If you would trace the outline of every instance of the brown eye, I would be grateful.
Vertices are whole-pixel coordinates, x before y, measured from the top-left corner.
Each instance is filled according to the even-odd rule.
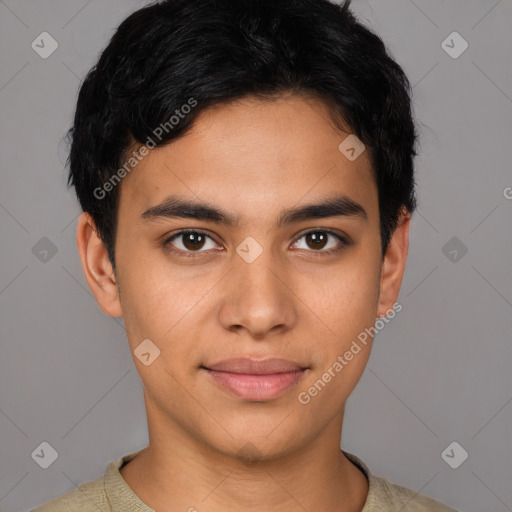
[[[307,245],[311,248],[317,250],[324,248],[328,240],[328,236],[323,232],[311,232],[305,235]]]
[[[193,253],[194,252],[206,252],[201,249],[211,249],[216,247],[214,240],[209,236],[199,231],[191,230],[185,230],[175,234],[169,238],[164,242],[164,246],[173,252]],[[208,241],[212,244],[210,247],[206,246]]]
[[[346,246],[349,245],[347,239],[333,232],[326,230],[314,230],[303,234],[302,236],[298,238],[294,245],[294,248],[299,249],[305,249],[309,252],[316,252],[324,255],[328,255],[341,250]],[[300,240],[304,240],[306,246],[300,244]],[[336,245],[336,238],[338,242]]]
[[[204,244],[206,238],[203,234],[199,233],[188,233],[183,236],[183,244],[187,249],[192,250],[196,250],[201,249]]]

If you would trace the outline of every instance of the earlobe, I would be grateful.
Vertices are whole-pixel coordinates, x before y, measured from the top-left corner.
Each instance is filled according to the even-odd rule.
[[[90,214],[84,212],[80,215],[77,226],[76,241],[84,275],[90,288],[103,312],[110,316],[117,317],[123,316],[120,302],[116,276],[109,260],[107,250],[98,234],[93,220]]]
[[[411,216],[409,212],[404,211],[401,215],[397,226],[393,234],[387,249],[382,265],[380,285],[380,290],[377,313],[379,317],[385,316],[388,311],[392,309],[398,298],[405,269],[408,254],[409,240],[409,233]]]

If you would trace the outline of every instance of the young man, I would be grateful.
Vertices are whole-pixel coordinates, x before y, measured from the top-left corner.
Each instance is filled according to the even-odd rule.
[[[310,512],[453,511],[432,499],[378,477],[356,456],[339,448],[346,400],[362,375],[370,354],[376,318],[394,314],[407,258],[410,217],[415,208],[413,165],[416,138],[407,79],[377,36],[356,21],[347,2],[341,6],[322,0],[165,0],[140,9],[123,22],[81,87],[71,136],[70,177],[84,212],[78,221],[77,242],[85,277],[103,312],[124,319],[129,346],[143,385],[149,432],[149,447],[109,463],[104,476],[40,507],[36,511],[199,511]]]

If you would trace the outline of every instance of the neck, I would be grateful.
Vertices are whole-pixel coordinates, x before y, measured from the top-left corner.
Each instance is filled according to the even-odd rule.
[[[255,456],[255,447],[248,443],[234,455],[217,450],[185,429],[169,421],[155,421],[155,411],[148,410],[149,446],[121,469],[121,475],[142,501],[155,510],[171,512],[175,510],[225,512],[244,510],[253,512],[318,510],[342,512],[361,512],[368,493],[368,482],[362,471],[346,458],[340,449],[341,430],[343,414],[336,418],[313,440],[288,453]]]

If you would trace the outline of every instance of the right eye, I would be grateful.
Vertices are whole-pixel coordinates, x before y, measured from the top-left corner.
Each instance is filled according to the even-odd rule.
[[[190,256],[194,253],[205,252],[204,247],[205,243],[210,240],[213,246],[209,248],[207,246],[207,250],[213,248],[217,245],[210,235],[208,235],[202,231],[188,229],[190,230],[183,230],[166,239],[163,244],[166,249],[170,252],[177,253],[183,253],[184,256]],[[175,244],[176,239],[180,243]]]

